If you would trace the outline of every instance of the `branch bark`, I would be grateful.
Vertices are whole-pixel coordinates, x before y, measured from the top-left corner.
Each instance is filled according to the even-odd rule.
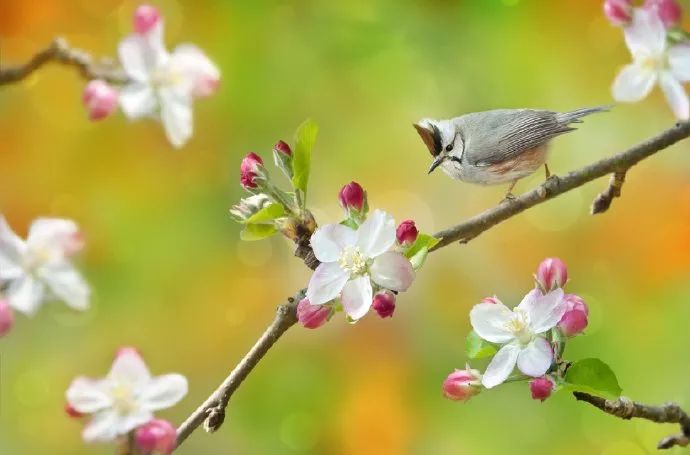
[[[591,214],[598,214],[606,212],[609,208],[614,198],[620,197],[622,188],[626,178],[627,170],[620,172],[615,172],[611,177],[607,188],[598,195],[593,202],[591,208]]]
[[[648,420],[658,423],[675,423],[680,425],[681,431],[679,434],[669,436],[661,440],[657,446],[658,449],[667,449],[677,446],[686,447],[690,442],[690,417],[676,403],[669,403],[662,406],[652,406],[636,402],[625,397],[621,397],[615,400],[609,400],[583,392],[573,392],[574,397],[579,401],[584,401],[590,404],[606,413],[622,419],[628,420],[634,418],[639,418]]]
[[[14,67],[0,68],[0,85],[6,85],[20,82],[49,62],[55,62],[64,65],[74,67],[82,77],[88,80],[95,79],[102,79],[113,84],[124,84],[129,80],[122,70],[118,69],[112,59],[104,59],[96,63],[90,55],[84,51],[70,47],[64,38],[56,38],[48,47],[38,52],[25,64]]]

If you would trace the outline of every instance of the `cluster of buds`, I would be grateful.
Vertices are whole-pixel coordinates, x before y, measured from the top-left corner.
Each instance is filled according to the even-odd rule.
[[[667,29],[671,29],[678,26],[682,17],[682,8],[676,0],[645,0],[642,9],[656,13],[662,21]],[[613,25],[626,27],[632,23],[634,11],[632,0],[606,0],[604,3],[604,12],[606,16]]]
[[[583,299],[575,294],[564,294],[563,299],[565,303],[566,309],[562,317],[558,323],[558,327],[566,337],[570,337],[578,335],[584,331],[588,324],[588,307]],[[566,264],[558,258],[547,258],[540,263],[537,269],[535,276],[536,287],[544,294],[554,290],[564,288],[568,280],[568,270]]]

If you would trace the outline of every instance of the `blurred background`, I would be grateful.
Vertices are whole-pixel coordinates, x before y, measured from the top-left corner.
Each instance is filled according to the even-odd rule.
[[[355,179],[368,190],[371,206],[388,210],[399,220],[412,217],[426,233],[445,228],[498,203],[505,187],[480,188],[425,173],[431,158],[410,124],[425,116],[445,118],[467,112],[502,107],[530,107],[566,110],[611,102],[609,87],[618,69],[630,60],[620,31],[606,23],[599,0],[518,0],[446,1],[355,0],[346,1],[154,1],[166,18],[166,43],[194,42],[222,69],[222,87],[216,97],[195,104],[195,136],[183,150],[174,151],[155,122],[129,123],[120,113],[100,123],[89,123],[80,99],[85,84],[72,69],[50,64],[21,84],[0,89],[0,210],[22,236],[35,216],[73,217],[83,227],[88,244],[79,264],[95,290],[91,310],[76,314],[62,304],[48,305],[32,319],[20,316],[11,334],[0,341],[0,454],[110,454],[113,446],[84,446],[80,437],[82,423],[63,414],[64,392],[73,376],[104,376],[118,346],[138,346],[154,373],[180,372],[190,380],[190,393],[179,405],[159,415],[178,424],[217,386],[273,318],[275,306],[307,282],[309,273],[282,238],[244,244],[226,210],[243,195],[238,179],[240,158],[252,150],[267,158],[277,139],[291,140],[295,127],[309,116],[320,124],[309,197],[319,223],[335,222],[341,215],[336,196],[342,185]],[[635,167],[609,213],[595,217],[588,215],[590,201],[606,184],[605,178],[537,207],[493,229],[464,246],[451,246],[433,254],[409,293],[400,298],[394,318],[382,320],[373,314],[352,326],[340,315],[319,330],[291,329],[252,374],[231,401],[224,427],[214,436],[196,431],[179,454],[517,454],[540,453],[652,454],[657,440],[678,428],[639,421],[623,422],[560,394],[542,403],[531,400],[526,384],[510,384],[461,404],[441,398],[440,383],[453,368],[463,367],[469,309],[483,297],[495,294],[513,306],[532,285],[532,274],[542,258],[556,255],[567,261],[572,279],[567,289],[585,297],[591,309],[588,333],[568,345],[570,359],[598,356],[613,366],[626,395],[650,404],[674,400],[689,407],[690,288],[690,142],[686,141]],[[98,56],[113,56],[138,3],[130,0],[3,1],[0,17],[1,65],[22,63],[58,35]],[[557,139],[552,148],[551,170],[561,174],[640,142],[675,122],[659,91],[645,101],[586,119],[578,132]],[[519,183],[517,193],[541,182],[541,174]]]

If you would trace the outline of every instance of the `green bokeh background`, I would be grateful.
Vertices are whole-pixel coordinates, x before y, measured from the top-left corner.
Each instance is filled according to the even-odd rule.
[[[335,197],[341,185],[355,179],[368,190],[371,206],[389,210],[397,219],[414,218],[427,233],[447,227],[499,202],[506,188],[480,188],[449,180],[440,173],[426,176],[429,156],[410,124],[424,116],[441,117],[496,107],[541,107],[563,110],[611,102],[609,88],[614,75],[629,58],[620,32],[605,21],[599,0],[347,1],[155,1],[165,15],[167,43],[194,42],[204,49],[222,69],[222,88],[216,97],[197,103],[195,136],[182,151],[173,151],[155,122],[130,123],[119,114],[99,123],[88,123],[80,98],[84,85],[72,69],[49,65],[21,84],[0,90],[0,210],[23,236],[32,218],[48,215],[75,218],[89,239],[80,264],[94,289],[93,308],[77,314],[58,304],[48,305],[33,319],[20,316],[11,334],[0,342],[0,454],[109,454],[112,446],[85,446],[80,439],[81,423],[63,415],[64,392],[73,376],[105,374],[119,345],[138,346],[154,373],[180,372],[190,380],[189,396],[160,416],[179,423],[216,387],[272,318],[276,304],[308,281],[309,271],[291,255],[291,244],[280,238],[244,244],[226,210],[243,195],[238,182],[239,161],[249,150],[267,155],[277,139],[290,139],[296,125],[310,116],[322,127],[314,155],[310,202],[320,223],[334,222],[341,214]],[[469,329],[468,310],[483,297],[494,294],[514,305],[531,286],[531,273],[544,256],[561,256],[570,266],[569,290],[583,295],[591,306],[590,328],[567,347],[569,358],[601,357],[616,370],[626,395],[651,403],[675,400],[690,407],[689,387],[690,149],[684,142],[637,166],[609,214],[588,216],[588,205],[605,184],[603,179],[507,221],[464,246],[450,246],[431,256],[412,289],[401,297],[392,320],[370,316],[353,326],[338,317],[319,330],[292,329],[233,397],[224,427],[213,436],[197,431],[180,450],[179,454],[517,454],[540,453],[651,454],[658,439],[677,428],[611,418],[563,394],[541,403],[531,400],[525,384],[510,384],[461,404],[442,399],[439,384],[453,368],[464,366],[464,338]],[[96,55],[113,55],[119,38],[128,33],[135,2],[114,0],[35,1],[6,0],[0,9],[1,64],[21,63],[58,33]],[[658,91],[641,104],[617,106],[611,113],[588,118],[579,131],[554,142],[551,169],[559,174],[624,149],[673,124],[673,117]],[[518,184],[522,192],[540,183],[541,174]]]

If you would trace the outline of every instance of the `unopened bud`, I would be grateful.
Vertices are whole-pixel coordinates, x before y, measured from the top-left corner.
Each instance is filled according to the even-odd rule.
[[[274,145],[274,150],[288,156],[292,156],[292,151],[289,145],[285,142],[281,140]]]
[[[176,447],[176,429],[170,422],[160,419],[153,419],[137,429],[135,438],[137,446],[145,453],[150,453],[157,452],[164,455],[172,453]]]
[[[0,299],[0,337],[4,336],[10,331],[14,324],[14,316],[12,308],[11,308],[7,299]]]
[[[117,90],[101,79],[90,80],[83,92],[82,100],[87,109],[89,115],[89,119],[93,121],[100,120],[112,114],[117,108],[117,103],[118,95]]]
[[[558,326],[563,334],[569,337],[577,335],[583,332],[586,328],[588,324],[588,307],[582,298],[574,294],[566,294],[563,299],[566,304],[566,310],[558,324]]]
[[[330,317],[332,312],[331,307],[324,305],[311,305],[308,299],[304,298],[298,303],[297,310],[297,316],[299,321],[305,328],[314,329],[319,327],[326,323]]]
[[[70,417],[75,419],[83,417],[85,414],[82,413],[76,410],[73,406],[68,403],[67,402],[64,406],[64,410],[66,414]]]
[[[489,297],[485,297],[487,298],[482,299],[481,303],[495,304],[499,304],[503,303],[498,299],[498,297],[494,295],[495,296]]]
[[[616,26],[624,26],[629,24],[632,20],[633,7],[632,6],[630,0],[606,0],[604,3],[604,13],[611,23]]]
[[[416,240],[418,236],[418,230],[413,220],[405,220],[400,223],[396,230],[396,237],[399,244],[405,246],[409,246],[413,244]]]
[[[481,391],[481,376],[478,370],[471,369],[467,367],[463,370],[456,370],[448,375],[444,381],[442,388],[444,396],[452,400],[461,401],[466,401]]]
[[[339,193],[339,199],[341,206],[349,212],[351,211],[360,212],[364,209],[366,200],[366,195],[364,190],[358,183],[354,181],[344,186],[343,186]]]
[[[141,35],[145,35],[153,29],[157,25],[160,20],[160,14],[157,8],[149,5],[141,5],[135,10],[133,21],[133,27],[135,32]]]
[[[289,178],[287,179],[292,179],[293,175],[292,162],[292,151],[289,145],[285,142],[281,140],[276,143],[273,148],[273,152],[274,162],[279,169]]]
[[[240,172],[240,177],[241,185],[246,189],[253,189],[258,187],[257,179],[262,172],[263,166],[263,161],[260,156],[254,153],[250,153],[241,161]]]
[[[392,317],[395,307],[396,298],[394,293],[390,291],[386,290],[378,293],[373,297],[372,307],[377,313],[381,318]]]
[[[551,394],[554,388],[554,383],[546,376],[533,379],[529,382],[530,391],[533,399],[543,401],[548,398]]]
[[[539,264],[537,272],[535,276],[538,287],[545,293],[547,293],[555,289],[564,287],[568,279],[568,273],[567,268],[564,262],[557,258],[547,258]]]
[[[643,8],[652,12],[656,11],[656,12],[666,28],[675,28],[679,23],[682,16],[682,8],[676,0],[646,0]]]

